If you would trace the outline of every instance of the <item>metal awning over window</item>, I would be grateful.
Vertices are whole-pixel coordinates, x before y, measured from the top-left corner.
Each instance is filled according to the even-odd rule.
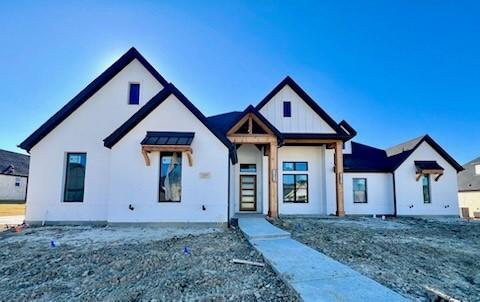
[[[149,153],[154,152],[185,152],[187,156],[188,160],[190,166],[192,166],[192,154],[193,152],[191,146],[194,136],[195,132],[160,132],[148,131],[146,137],[141,141],[142,149],[142,153],[144,157],[147,167],[150,163]]]
[[[439,165],[436,161],[415,161],[416,172],[417,176],[417,181],[419,180],[422,175],[431,174],[436,175],[435,180],[436,182],[442,176],[444,172],[444,168]]]

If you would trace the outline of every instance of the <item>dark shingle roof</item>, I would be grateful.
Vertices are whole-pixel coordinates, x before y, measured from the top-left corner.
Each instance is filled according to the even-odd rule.
[[[464,169],[442,148],[428,135],[424,135],[384,150],[361,144],[352,141],[352,154],[344,154],[344,170],[347,172],[393,172],[420,146],[422,142],[426,142],[448,162],[457,170],[457,172]]]
[[[212,116],[208,117],[207,119],[210,124],[220,132],[224,134],[230,129],[239,118],[242,114],[244,112],[238,111],[231,111],[233,112],[229,112]]]
[[[428,170],[444,170],[444,168],[439,165],[436,161],[414,161],[417,171]]]
[[[21,176],[28,176],[29,168],[29,164],[30,156],[22,154],[0,149],[0,174],[5,174]]]
[[[475,170],[475,166],[480,164],[480,157],[479,157],[467,163],[463,166],[465,170],[460,172],[458,175],[458,187],[459,191],[480,191],[480,175],[476,175]]]

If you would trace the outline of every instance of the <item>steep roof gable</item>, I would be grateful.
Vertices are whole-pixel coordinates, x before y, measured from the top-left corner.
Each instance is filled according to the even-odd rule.
[[[392,169],[395,170],[421,145],[424,142],[428,143],[431,147],[451,165],[459,172],[463,170],[463,167],[457,162],[439,145],[428,135],[424,135],[408,141],[386,149],[387,157],[391,158],[392,164]]]
[[[233,162],[234,160],[234,146],[226,137],[210,124],[205,116],[172,84],[170,83],[165,86],[163,90],[161,91],[151,99],[142,107],[118,128],[107,137],[104,140],[104,147],[111,148],[155,109],[167,99],[172,94],[189,110],[197,117],[199,121],[207,127],[229,150]]]
[[[79,93],[50,118],[18,146],[28,152],[32,148],[55,128],[98,91],[130,63],[136,59],[165,87],[168,83],[142,55],[133,47],[132,47],[123,55]]]
[[[278,84],[255,108],[259,111],[281,90],[286,86],[289,86],[309,107],[317,114],[338,134],[348,136],[348,134],[316,103],[290,76],[288,76]]]

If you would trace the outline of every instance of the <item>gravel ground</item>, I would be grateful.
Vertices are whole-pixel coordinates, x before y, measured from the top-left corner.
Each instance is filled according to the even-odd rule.
[[[425,286],[430,286],[463,301],[480,301],[480,221],[466,222],[456,218],[387,218],[384,222],[381,218],[353,217],[349,218],[284,218],[273,221],[276,225],[291,232],[293,238],[316,249],[413,300],[425,301]]]
[[[5,232],[0,235],[0,301],[186,301],[297,301],[295,294],[287,288],[269,267],[259,267],[231,263],[232,258],[263,262],[261,256],[250,247],[239,231],[235,229],[205,228],[187,229],[99,227],[45,227],[41,228],[29,228],[18,234]],[[50,246],[53,239],[56,247]]]

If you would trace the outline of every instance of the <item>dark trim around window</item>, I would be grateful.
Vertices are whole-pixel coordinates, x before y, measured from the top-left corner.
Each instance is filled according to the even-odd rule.
[[[87,153],[75,152],[71,153],[66,153],[66,163],[64,168],[65,170],[65,177],[63,197],[63,202],[84,202],[85,185],[86,165],[87,157]],[[70,160],[71,156],[80,156],[80,163],[83,164],[83,174],[81,177],[81,181],[77,184],[80,185],[81,183],[81,188],[77,189],[68,188],[69,185],[74,185],[70,183],[71,174],[70,166]],[[72,191],[77,190],[79,194],[74,195]]]
[[[285,171],[298,171],[303,172],[308,171],[308,162],[304,161],[297,161],[299,162],[291,161],[286,161],[282,162],[282,170]],[[292,165],[293,167],[293,169],[289,169],[285,167],[288,165]],[[299,169],[300,164],[301,165],[305,165],[305,169]]]
[[[128,104],[131,105],[139,105],[140,101],[140,84],[138,83],[130,83],[129,88],[129,100]]]
[[[282,199],[284,203],[309,203],[309,187],[308,174],[283,174],[282,181]],[[298,188],[294,187],[294,199],[293,201],[287,200],[285,200],[285,184],[283,178],[286,176],[293,176],[294,180],[294,185],[296,185],[298,176],[305,176],[306,180],[306,199],[304,200],[297,200],[297,189]]]
[[[354,203],[368,203],[368,189],[367,178],[353,178],[352,181],[353,200]],[[365,201],[357,201],[356,198],[355,192],[359,190],[355,190],[355,181],[357,181],[358,180],[364,180],[365,182],[365,191],[364,189],[365,197]]]
[[[291,117],[291,102],[289,101],[284,101],[283,104],[283,116],[286,117]]]
[[[161,203],[177,203],[181,202],[181,197],[182,193],[181,191],[181,187],[180,188],[180,196],[179,200],[170,200],[162,199],[162,194],[161,196],[162,190],[162,158],[165,157],[169,156],[173,156],[174,153],[177,153],[177,157],[179,154],[180,169],[180,187],[182,182],[182,153],[180,152],[161,152],[159,158],[159,172],[158,193],[158,202]]]
[[[432,202],[431,199],[431,187],[430,174],[424,174],[422,177],[422,190],[423,200],[425,204],[429,204]],[[426,187],[424,181],[424,180],[426,180]]]

